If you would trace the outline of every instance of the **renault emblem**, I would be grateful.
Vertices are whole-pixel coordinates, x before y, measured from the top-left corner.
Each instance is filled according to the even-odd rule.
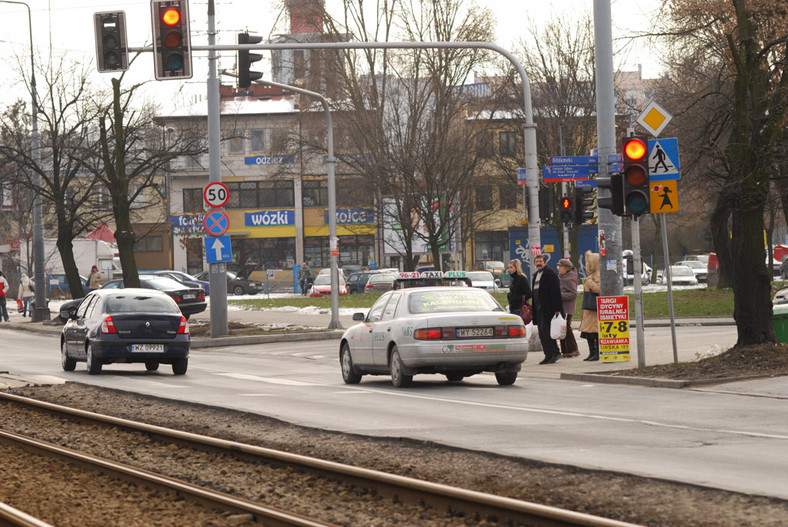
[[[150,327],[150,322],[148,321],[146,321],[146,327],[150,328],[148,327]]]

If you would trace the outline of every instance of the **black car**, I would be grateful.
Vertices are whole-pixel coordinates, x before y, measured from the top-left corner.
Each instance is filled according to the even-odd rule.
[[[358,293],[365,293],[365,287],[370,277],[375,274],[378,274],[382,271],[376,270],[369,271],[353,272],[348,276],[346,281],[349,294]]]
[[[74,371],[77,362],[85,361],[89,375],[101,374],[103,364],[122,363],[144,363],[147,371],[156,371],[161,363],[170,364],[175,375],[185,375],[188,365],[190,338],[188,322],[173,299],[164,292],[141,288],[113,289],[92,290],[70,316],[61,333],[61,364],[64,371]]]
[[[141,288],[153,289],[165,292],[174,300],[188,320],[191,315],[205,311],[207,306],[205,289],[198,287],[188,287],[174,280],[168,278],[151,275],[139,275]],[[123,280],[112,280],[103,285],[100,289],[120,289],[124,288],[124,284]]]
[[[261,267],[256,264],[251,264],[244,266],[237,274],[230,271],[226,271],[227,281],[227,292],[236,295],[252,295],[260,293],[265,290],[264,284],[259,281],[249,279],[250,274]],[[209,272],[203,272],[196,275],[194,277],[204,281],[210,281]]]

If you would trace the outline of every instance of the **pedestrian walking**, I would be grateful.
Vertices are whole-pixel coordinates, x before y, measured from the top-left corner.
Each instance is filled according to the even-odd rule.
[[[587,250],[585,263],[587,275],[584,281],[584,286],[582,310],[582,315],[580,327],[580,334],[581,338],[586,339],[588,344],[589,354],[585,361],[599,361],[598,317],[596,300],[601,292],[600,283],[599,254]]]
[[[508,265],[508,269],[511,279],[508,295],[509,309],[510,313],[520,315],[521,307],[531,299],[531,289],[529,285],[528,280],[523,271],[520,259],[511,259]]]
[[[100,288],[103,283],[103,275],[98,269],[96,265],[93,265],[91,270],[88,276],[88,286],[91,291]]]
[[[30,310],[32,317],[32,312],[30,308],[30,304],[34,297],[35,291],[34,293],[35,282],[26,275],[23,271],[21,279],[21,284],[19,294],[19,298],[23,303],[22,317],[25,317]]]
[[[540,340],[546,357],[538,364],[553,364],[562,356],[559,347],[550,334],[551,321],[555,315],[563,315],[563,305],[561,297],[560,281],[557,274],[547,266],[547,255],[541,254],[534,257],[534,264],[537,269],[532,279],[533,311],[534,322],[538,327]]]
[[[9,285],[8,281],[4,277],[2,272],[0,272],[0,317],[7,322],[10,322],[9,316],[6,305],[7,301],[7,297],[9,289]]]
[[[575,310],[578,293],[578,275],[577,270],[569,259],[561,259],[558,263],[559,276],[562,302],[566,319],[567,332],[565,338],[560,341],[560,346],[563,358],[580,356],[580,354],[577,343],[574,336],[571,324]]]
[[[300,282],[301,290],[301,295],[306,295],[307,291],[311,278],[311,271],[307,263],[305,261],[301,266],[298,277]]]

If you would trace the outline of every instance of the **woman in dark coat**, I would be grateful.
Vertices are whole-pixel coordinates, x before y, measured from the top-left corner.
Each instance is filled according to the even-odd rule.
[[[508,265],[508,270],[511,276],[511,282],[508,295],[509,307],[510,313],[519,315],[521,306],[529,301],[531,297],[531,290],[529,282],[522,269],[522,265],[520,259],[512,259]]]

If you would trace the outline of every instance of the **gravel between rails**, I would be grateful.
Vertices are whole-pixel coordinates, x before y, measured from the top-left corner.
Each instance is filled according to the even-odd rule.
[[[20,395],[95,412],[374,469],[563,508],[629,522],[652,526],[783,526],[788,516],[788,501],[752,496],[647,478],[549,464],[451,448],[411,440],[370,438],[299,427],[254,414],[160,399],[73,383],[61,385],[28,387],[7,391]],[[450,518],[432,511],[420,511],[369,494],[361,501],[375,505],[375,517],[364,516],[365,511],[345,509],[343,493],[357,493],[357,489],[346,488],[336,492],[325,493],[297,512],[343,525],[387,526],[392,525],[486,525],[472,518]],[[223,491],[240,495],[273,506],[290,509],[291,499],[285,488],[308,489],[311,496],[321,495],[321,487],[302,474],[290,473],[280,482],[228,479],[236,469],[218,468],[216,464],[200,464],[173,446],[172,455],[178,471],[198,480],[217,480]],[[131,443],[118,454],[133,459],[145,458],[148,445]],[[0,426],[24,433],[25,424],[6,418],[6,407],[0,410]],[[83,441],[101,446],[101,442],[87,434]],[[156,525],[180,525],[164,521]],[[390,508],[382,514],[380,505]],[[10,503],[23,510],[29,511],[18,504]],[[0,452],[0,463],[6,463]]]

